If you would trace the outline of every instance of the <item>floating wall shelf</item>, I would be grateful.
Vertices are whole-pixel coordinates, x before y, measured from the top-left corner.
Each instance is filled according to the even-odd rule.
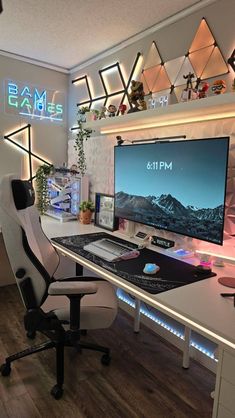
[[[235,92],[233,92],[191,101],[189,102],[182,102],[164,107],[122,115],[84,123],[84,128],[90,128],[95,135],[107,135],[113,133],[119,133],[152,128],[208,121],[231,118],[235,118]]]

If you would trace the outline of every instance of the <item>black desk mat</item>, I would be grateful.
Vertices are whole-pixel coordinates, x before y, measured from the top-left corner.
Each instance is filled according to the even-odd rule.
[[[152,294],[156,294],[211,277],[217,275],[214,273],[198,273],[196,267],[180,260],[178,260],[164,254],[158,253],[146,248],[140,250],[140,254],[138,258],[113,262],[108,262],[95,255],[94,255],[83,249],[83,247],[91,242],[104,238],[109,238],[116,242],[127,245],[132,248],[137,248],[137,245],[109,234],[101,232],[99,233],[86,234],[63,237],[52,238],[52,241],[59,244],[83,257],[88,260],[117,275],[131,283]],[[160,271],[153,275],[144,274],[143,270],[146,263],[155,263],[160,267]]]

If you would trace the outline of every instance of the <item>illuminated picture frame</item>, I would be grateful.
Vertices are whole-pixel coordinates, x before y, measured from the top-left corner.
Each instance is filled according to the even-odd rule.
[[[115,217],[114,212],[114,196],[112,195],[100,193],[96,193],[95,200],[95,217],[94,224],[99,227],[112,231],[117,230],[119,225],[119,221],[117,217]]]

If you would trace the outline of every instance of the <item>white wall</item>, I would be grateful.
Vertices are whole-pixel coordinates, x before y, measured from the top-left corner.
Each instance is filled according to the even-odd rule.
[[[87,74],[92,83],[94,91],[94,96],[104,94],[102,88],[98,73],[99,70],[113,63],[119,62],[128,75],[137,53],[141,52],[145,60],[151,44],[154,39],[165,62],[185,54],[190,47],[202,18],[205,17],[226,61],[234,49],[234,26],[235,0],[218,0],[218,1],[175,23],[163,28],[135,43],[71,75],[69,90],[69,126],[76,125],[76,116],[77,108],[76,103],[84,99],[84,90],[72,84],[71,80]],[[91,183],[91,196],[93,197],[95,192],[113,193],[114,189],[113,157],[114,153],[113,148],[116,143],[116,134],[106,136],[93,137],[85,142],[85,148],[87,163],[87,169]],[[157,128],[129,133],[121,135],[125,139],[139,139],[170,136],[185,134],[189,138],[204,138],[229,135],[231,139],[231,144],[235,144],[235,122],[233,118],[225,121],[215,121]],[[161,231],[161,235],[176,240],[179,247],[183,245],[192,248],[205,245],[195,240]],[[76,156],[73,146],[74,133],[70,133],[70,138],[68,146],[68,155],[69,165],[76,162]],[[233,81],[235,74],[230,67],[230,73],[216,78],[223,78],[227,84],[227,91],[231,91]],[[215,79],[210,79],[210,83]],[[232,164],[230,157],[230,165]]]
[[[19,150],[9,145],[9,142],[1,140],[3,136],[29,123],[32,125],[32,137],[33,151],[37,154],[41,155],[46,159],[57,165],[61,164],[67,160],[67,111],[65,114],[64,123],[47,121],[33,120],[29,118],[24,118],[17,115],[12,115],[4,112],[4,80],[10,80],[36,86],[47,89],[63,91],[65,95],[67,108],[68,82],[68,76],[61,73],[0,55],[0,152],[0,179],[5,173],[14,172],[20,175],[27,175],[24,169],[27,163],[25,158]]]
[[[235,0],[218,0],[207,7],[201,9],[189,16],[183,18],[174,23],[163,28],[124,48],[119,51],[93,63],[93,64],[83,68],[79,71],[75,72],[70,76],[69,91],[69,106],[68,121],[69,127],[73,126],[76,122],[77,108],[76,104],[84,99],[83,94],[84,90],[81,86],[72,84],[71,81],[84,75],[88,76],[91,83],[91,88],[95,97],[105,94],[97,71],[112,64],[119,62],[124,72],[125,79],[127,79],[137,54],[139,51],[143,56],[143,66],[149,51],[152,41],[155,41],[164,63],[186,54],[193,40],[202,18],[205,17],[210,28],[225,59],[228,59],[235,47],[234,40],[234,26],[235,4]],[[231,73],[217,78],[222,78],[227,82],[228,90],[231,89],[234,74],[232,70]]]

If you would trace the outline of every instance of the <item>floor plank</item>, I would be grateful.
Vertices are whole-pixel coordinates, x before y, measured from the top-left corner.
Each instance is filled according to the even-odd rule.
[[[209,393],[214,389],[215,381],[215,375],[192,360],[189,370],[182,370],[182,353],[143,326],[139,334],[134,334],[132,328],[132,320],[121,310],[116,321],[109,330],[98,330],[89,332],[85,339],[94,342],[109,346],[112,351],[112,361],[109,367],[103,366],[100,362],[100,353],[85,351],[81,354],[72,348],[67,348],[65,355],[65,374],[64,397],[57,402],[50,396],[50,389],[55,383],[55,351],[51,350],[21,359],[13,364],[10,377],[0,377],[0,418],[119,418],[209,418],[212,414],[212,400]],[[15,285],[0,288],[0,361],[3,362],[6,356],[23,349],[28,345],[35,343],[27,340],[23,326],[24,309]],[[46,339],[42,336],[37,336],[36,343]]]

